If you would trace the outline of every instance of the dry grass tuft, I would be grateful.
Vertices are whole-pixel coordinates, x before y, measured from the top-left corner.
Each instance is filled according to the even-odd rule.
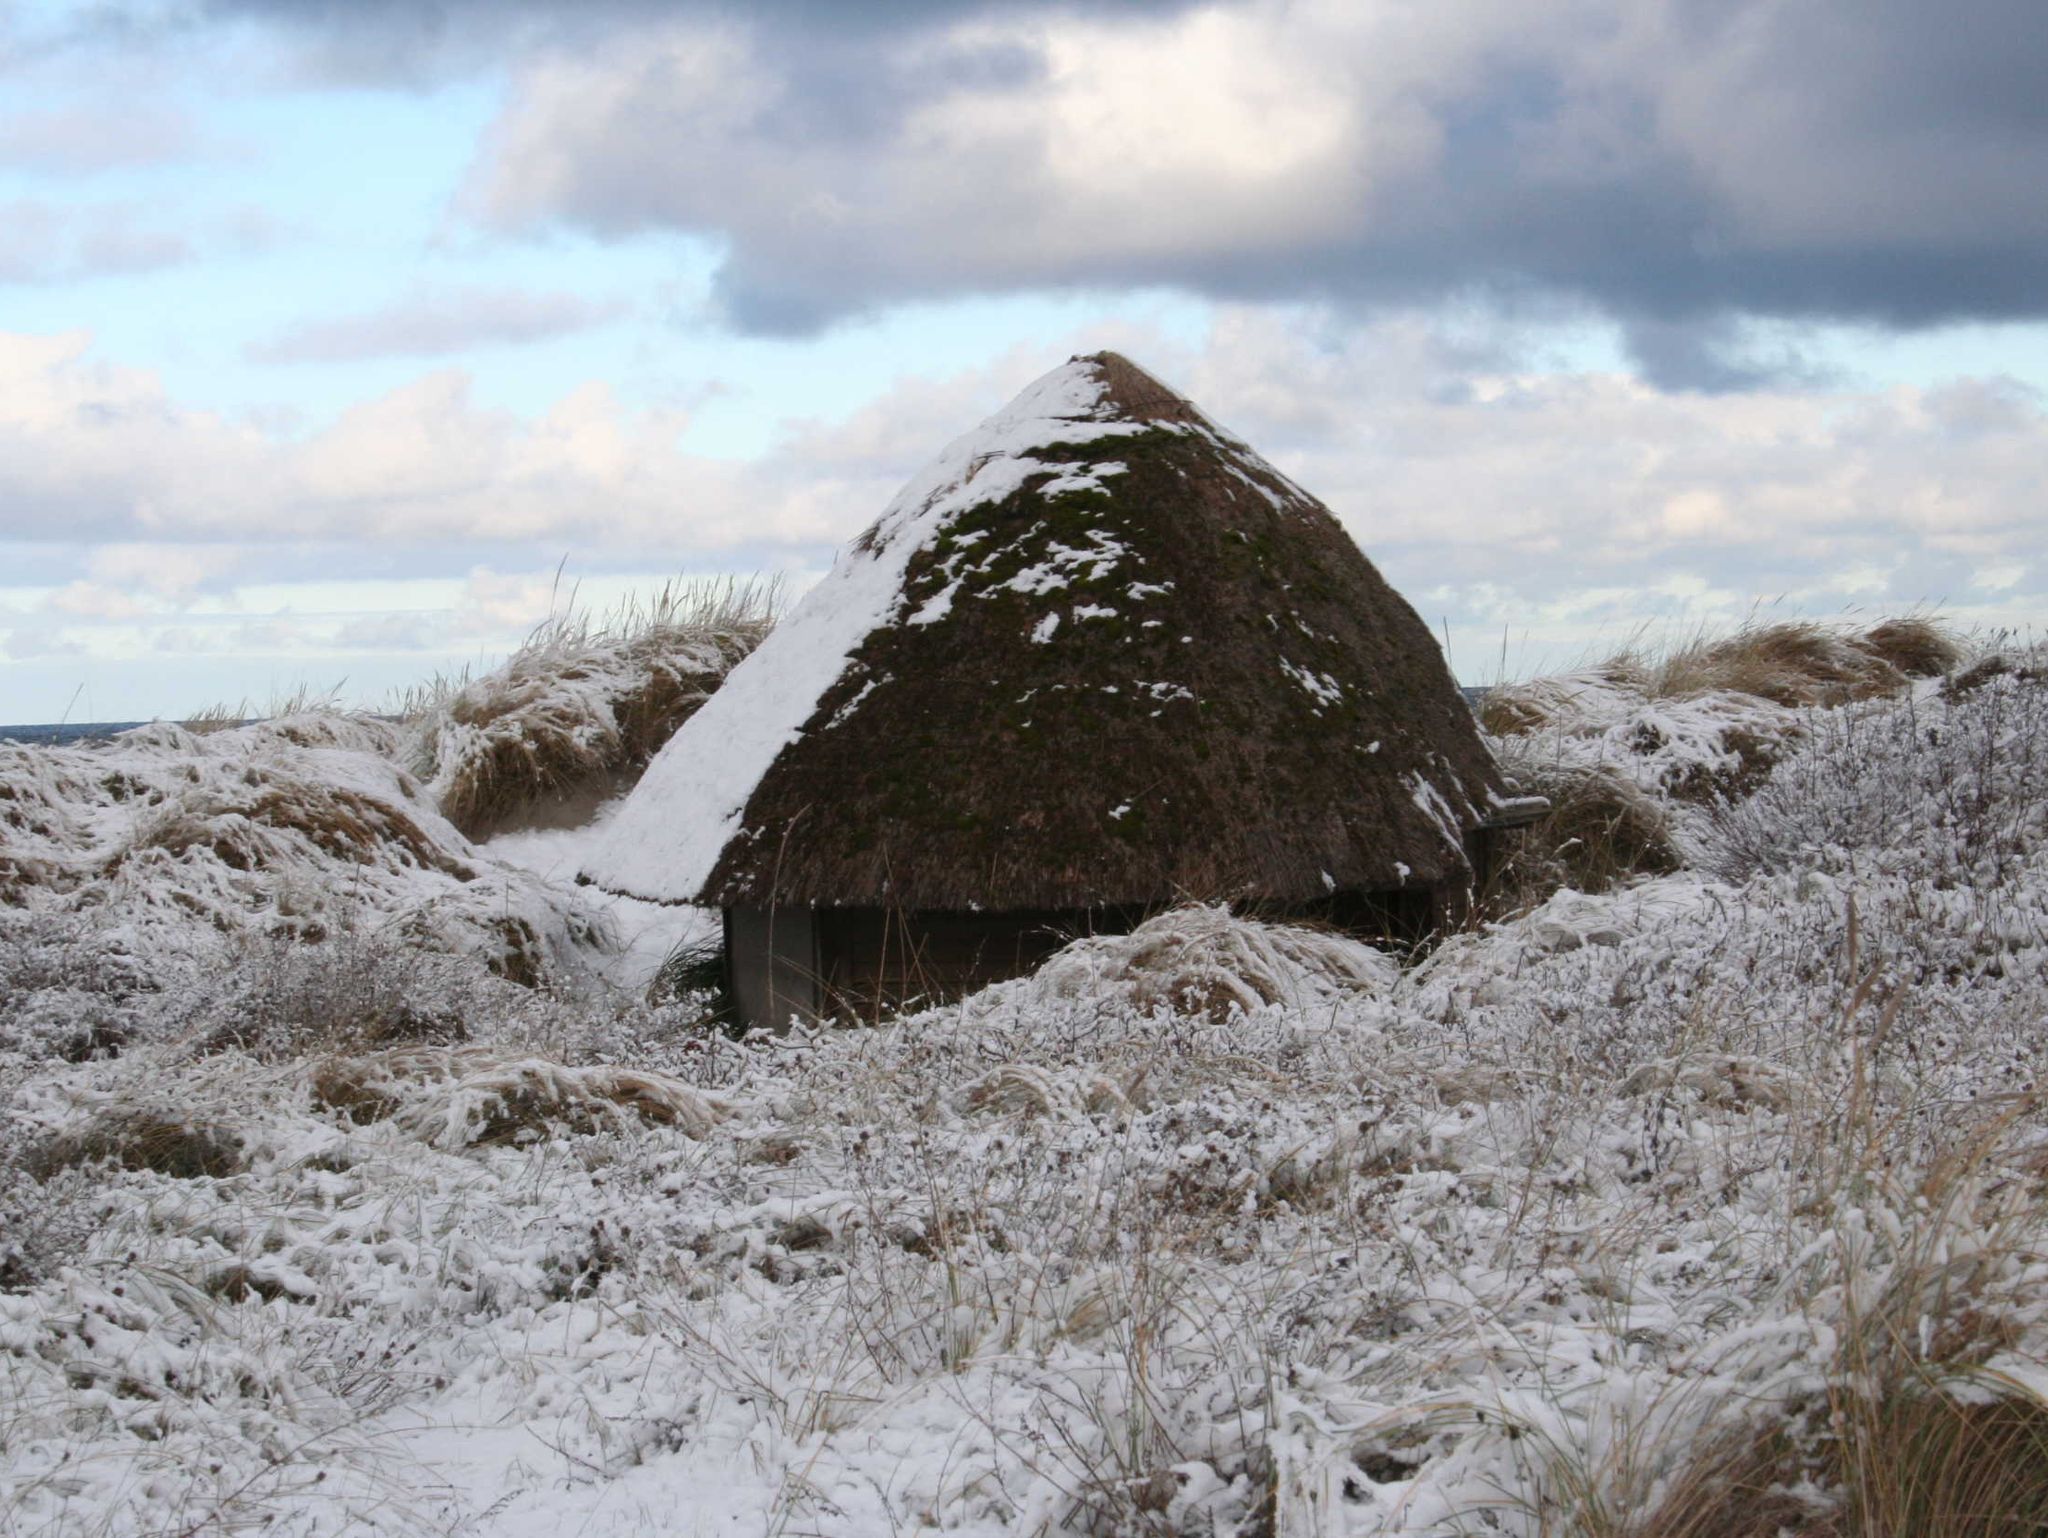
[[[1874,1078],[1860,1072],[1844,1099],[1812,1107],[1799,1120],[1807,1145],[1789,1152],[1816,1182],[1805,1191],[1809,1207],[1838,1213],[1832,1234],[1803,1248],[1780,1284],[1803,1317],[1806,1365],[1780,1397],[1730,1396],[1725,1415],[1698,1423],[1676,1396],[1671,1406],[1641,1405],[1647,1435],[1603,1438],[1606,1453],[1591,1458],[1536,1431],[1532,1514],[1541,1533],[1580,1538],[1893,1538],[1909,1534],[1964,1538],[2048,1532],[2048,1407],[2037,1357],[2039,1246],[2048,1192],[2013,1178],[2038,1169],[2037,1095],[2013,1095],[1999,1111],[1918,1158],[1908,1153],[1912,1132],[1870,1093]],[[1721,1340],[1701,1358],[1709,1379],[1744,1350]]]
[[[412,1136],[443,1149],[537,1141],[556,1134],[587,1135],[650,1125],[669,1126],[694,1139],[706,1136],[728,1112],[721,1102],[670,1076],[602,1064],[576,1067],[537,1057],[509,1058],[481,1048],[404,1048],[354,1057],[329,1059],[315,1066],[310,1082],[314,1103],[360,1125],[389,1119]]]
[[[176,857],[202,846],[233,871],[252,872],[282,865],[289,856],[274,835],[296,836],[334,859],[370,866],[387,861],[440,872],[460,880],[474,879],[477,871],[445,850],[399,804],[338,785],[320,783],[302,775],[270,776],[252,766],[243,776],[236,795],[193,793],[144,816],[114,864],[152,848]]]
[[[222,701],[201,708],[177,723],[193,735],[205,735],[241,726],[252,718],[248,702],[244,700],[231,705]]]
[[[2048,1531],[2048,1407],[2028,1398],[2002,1397],[1987,1403],[1969,1403],[1933,1384],[1886,1389],[1880,1398],[1837,1391],[1824,1404],[1832,1432],[1815,1448],[1785,1428],[1708,1445],[1697,1452],[1656,1508],[1638,1521],[1591,1525],[1586,1538],[1610,1529],[1629,1538],[1774,1538],[1789,1532],[1804,1538],[1888,1538],[1909,1534],[1943,1538],[1991,1538]]]
[[[1260,922],[1233,914],[1228,908],[1197,905],[1173,909],[1145,922],[1127,935],[1101,936],[1073,943],[1052,957],[1023,985],[1051,999],[1119,999],[1141,1012],[1160,1010],[1218,1021],[1275,1004],[1302,1004],[1335,994],[1384,990],[1399,971],[1393,959],[1363,943],[1335,933]]]
[[[1489,690],[1478,704],[1478,719],[1484,731],[1497,738],[1511,738],[1542,729],[1561,718],[1598,712],[1599,706],[1638,701],[1645,692],[1648,677],[1632,654],[1622,653],[1589,670],[1502,684]]]
[[[286,693],[273,695],[266,708],[258,709],[245,698],[234,703],[217,701],[194,712],[178,723],[185,731],[202,736],[259,722],[276,722],[290,717],[327,716],[348,719],[360,714],[343,707],[339,699],[341,683],[323,692],[303,683]]]
[[[1509,774],[1519,793],[1548,797],[1552,807],[1540,820],[1508,835],[1502,859],[1481,899],[1481,912],[1499,917],[1531,907],[1563,887],[1594,894],[1609,891],[1636,877],[1670,874],[1684,864],[1664,807],[1625,773],[1612,766],[1533,761],[1512,764]]]
[[[1482,728],[1497,738],[1512,738],[1572,719],[1621,714],[1648,701],[1688,700],[1718,694],[1761,700],[1786,708],[1825,707],[1896,693],[1914,679],[1940,676],[1962,660],[1963,648],[1947,630],[1923,616],[1910,616],[1881,622],[1860,633],[1807,620],[1746,626],[1726,637],[1698,634],[1659,653],[1631,647],[1593,667],[1557,676],[1502,685],[1488,692],[1477,708]]]
[[[771,628],[781,596],[777,584],[730,581],[716,584],[670,584],[651,600],[598,618],[572,608],[542,624],[506,663],[478,680],[444,680],[402,702],[417,731],[414,753],[417,771],[429,779],[443,814],[472,838],[552,815],[578,821],[595,802],[620,791]]]
[[[1721,639],[1695,638],[1645,666],[1652,696],[1684,697],[1718,690],[1751,695],[1788,707],[1829,707],[1898,692],[1914,677],[1936,676],[1960,658],[1961,648],[1939,627],[1924,618],[1912,617],[1882,622],[1859,636],[1820,623],[1799,621],[1747,626]]]
[[[24,1162],[27,1172],[42,1181],[64,1170],[106,1162],[127,1170],[148,1170],[178,1178],[222,1178],[239,1172],[243,1166],[241,1139],[233,1132],[156,1111],[125,1110],[102,1112],[77,1129],[54,1136],[32,1151]]]
[[[1955,636],[1933,621],[1921,616],[1914,615],[1880,622],[1865,633],[1860,644],[1908,678],[1928,678],[1941,676],[1957,666],[1965,656],[1964,648]]]

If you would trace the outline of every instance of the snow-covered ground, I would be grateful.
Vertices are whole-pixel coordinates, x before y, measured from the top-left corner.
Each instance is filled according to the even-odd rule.
[[[1776,766],[1737,803],[1715,802],[1673,755],[1725,769],[1726,735],[1675,706],[1556,704],[1525,756],[1611,761],[1674,813],[1684,866],[1598,895],[1563,890],[1516,918],[1452,938],[1407,970],[1357,945],[1189,909],[1061,954],[1038,974],[884,1027],[731,1038],[640,987],[670,946],[711,922],[562,885],[588,832],[510,834],[477,846],[437,817],[386,742],[274,726],[196,739],[170,733],[7,760],[0,941],[0,1533],[630,1533],[1602,1533],[1682,1499],[1711,1510],[1701,1459],[1771,1445],[1785,1511],[1824,1512],[1858,1406],[1912,1390],[1971,1402],[2048,1393],[2048,1145],[2040,1098],[2048,988],[2048,682],[2025,656],[1971,686],[1805,713],[1743,708],[1742,730],[1774,736]],[[405,814],[404,854],[374,856],[265,794],[346,789],[351,826]],[[540,990],[486,970],[508,914],[532,930]]]
[[[697,950],[721,944],[721,923],[715,910],[648,902],[588,886],[581,891],[582,900],[607,911],[611,927],[605,948],[585,958],[584,967],[607,986],[627,995],[645,994],[666,960],[679,950]],[[526,829],[500,834],[479,846],[482,855],[537,876],[556,887],[574,886],[593,840],[602,837],[622,802],[616,798],[600,806],[590,822],[583,827]]]

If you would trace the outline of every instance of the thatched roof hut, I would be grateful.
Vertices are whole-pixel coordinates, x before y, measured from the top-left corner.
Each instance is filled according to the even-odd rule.
[[[1430,915],[1472,879],[1471,837],[1507,799],[1432,635],[1321,504],[1179,396],[1117,354],[1072,359],[938,456],[658,755],[586,868],[598,884],[645,898],[725,907],[730,942],[783,927],[787,988],[867,974],[818,935],[915,952],[923,982],[973,981],[1034,959],[1012,929],[1043,930],[1052,916],[1133,915],[1184,898],[1249,902],[1272,911],[1338,911],[1349,898],[1378,913],[1426,902]]]

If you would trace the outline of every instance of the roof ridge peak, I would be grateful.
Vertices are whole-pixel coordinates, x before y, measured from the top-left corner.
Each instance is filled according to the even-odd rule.
[[[1106,415],[1130,420],[1174,422],[1214,426],[1193,402],[1119,352],[1107,349],[1070,358],[1067,366],[1086,365],[1101,387],[1100,406],[1108,408]]]

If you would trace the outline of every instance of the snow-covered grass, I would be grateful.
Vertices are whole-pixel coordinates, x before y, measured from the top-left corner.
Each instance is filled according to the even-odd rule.
[[[1696,800],[1634,753],[1628,781],[1672,826],[1677,868],[1593,893],[1564,889],[1403,969],[1347,941],[1186,909],[959,1004],[870,1028],[728,1038],[682,1007],[515,984],[383,932],[252,943],[195,914],[181,949],[101,945],[90,908],[33,902],[1,934],[0,1532],[788,1533],[1531,1534],[1999,1533],[2040,1523],[2048,1403],[2048,1037],[2048,673],[2017,654],[1954,681],[1836,707],[1775,707],[1776,760],[1739,801]],[[87,770],[50,768],[35,813],[125,848]]]
[[[1694,634],[1655,650],[1632,645],[1593,667],[1494,687],[1480,703],[1479,715],[1506,770],[1522,792],[1549,797],[1554,813],[1519,837],[1488,901],[1489,912],[1508,912],[1564,885],[1596,893],[1634,876],[1668,874],[1698,855],[1701,835],[1718,804],[1745,799],[1804,734],[1809,710],[1898,696],[1958,665],[1964,644],[1932,620],[1916,616],[1880,622],[1862,631],[1805,621],[1749,625],[1729,635]]]
[[[574,891],[486,858],[444,818],[397,760],[401,738],[395,728],[370,718],[318,713],[195,734],[165,723],[66,748],[0,746],[0,947],[24,956],[45,953],[59,934],[76,938],[66,957],[37,965],[123,974],[145,987],[207,986],[221,975],[221,944],[269,952],[296,942],[372,941],[480,959],[503,976],[529,983],[576,973],[613,944],[607,914]]]
[[[644,601],[630,601],[610,614],[594,615],[571,604],[538,627],[509,659],[480,678],[440,678],[398,702],[411,728],[406,755],[443,813],[468,835],[480,838],[536,818],[583,823],[597,804],[627,788],[653,755],[773,627],[781,594],[777,583],[728,582],[707,584],[672,583]]]

